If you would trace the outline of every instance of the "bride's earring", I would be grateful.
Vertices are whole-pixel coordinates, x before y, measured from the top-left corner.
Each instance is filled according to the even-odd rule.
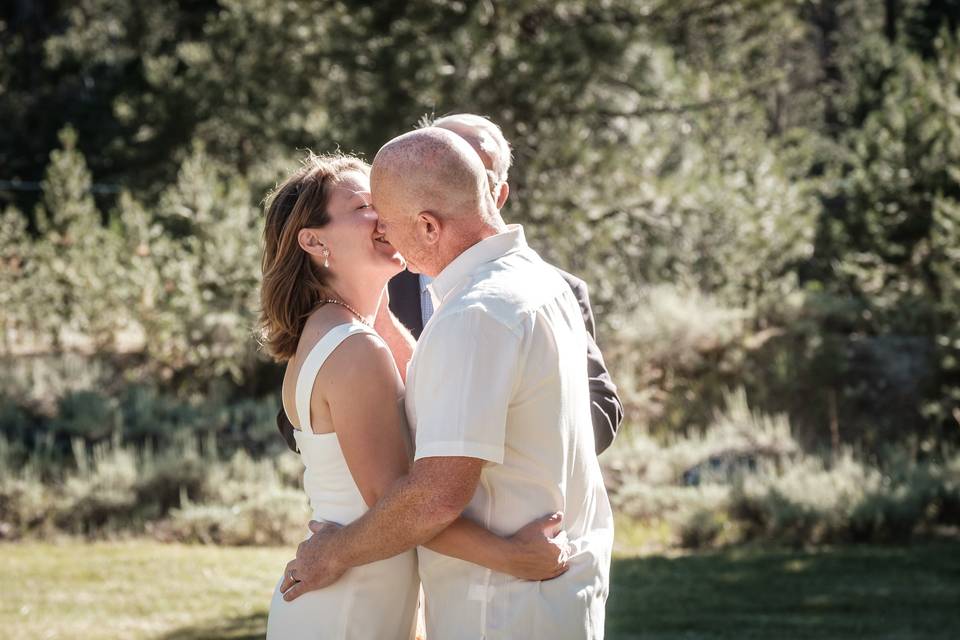
[[[328,248],[324,247],[322,251],[322,255],[324,260],[323,264],[324,268],[329,268],[329,258],[330,252]]]

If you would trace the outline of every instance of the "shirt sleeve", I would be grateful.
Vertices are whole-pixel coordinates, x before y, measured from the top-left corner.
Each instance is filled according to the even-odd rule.
[[[474,457],[499,464],[503,462],[507,412],[519,374],[521,336],[480,309],[470,308],[438,319],[418,346],[421,351],[416,366],[416,380],[413,391],[416,408],[416,458],[458,456]]]

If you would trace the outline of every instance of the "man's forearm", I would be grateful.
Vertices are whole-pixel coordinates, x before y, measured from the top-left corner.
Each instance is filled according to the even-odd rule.
[[[431,540],[458,517],[457,511],[437,503],[429,484],[408,475],[398,479],[373,507],[360,518],[335,533],[334,547],[338,549],[338,557],[342,563],[349,567],[362,565],[391,557]]]

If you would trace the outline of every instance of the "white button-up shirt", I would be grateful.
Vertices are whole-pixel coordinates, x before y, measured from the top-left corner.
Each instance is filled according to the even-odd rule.
[[[527,523],[557,510],[564,513],[563,527],[574,549],[570,571],[552,581],[528,582],[425,549],[419,549],[420,574],[426,598],[427,637],[441,640],[464,639],[602,638],[613,533],[612,515],[595,453],[586,370],[586,335],[579,306],[568,284],[526,244],[522,228],[514,224],[508,231],[482,240],[452,261],[431,284],[437,309],[423,331],[408,369],[406,407],[409,423],[415,431],[416,457],[465,456],[486,460],[478,488],[464,514],[498,534],[511,534]]]

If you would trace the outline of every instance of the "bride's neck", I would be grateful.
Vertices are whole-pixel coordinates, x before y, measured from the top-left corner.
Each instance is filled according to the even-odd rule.
[[[383,288],[386,284],[386,280],[374,282],[370,280],[363,282],[352,281],[344,279],[330,281],[330,285],[334,297],[351,306],[368,322],[372,325],[377,314]]]

